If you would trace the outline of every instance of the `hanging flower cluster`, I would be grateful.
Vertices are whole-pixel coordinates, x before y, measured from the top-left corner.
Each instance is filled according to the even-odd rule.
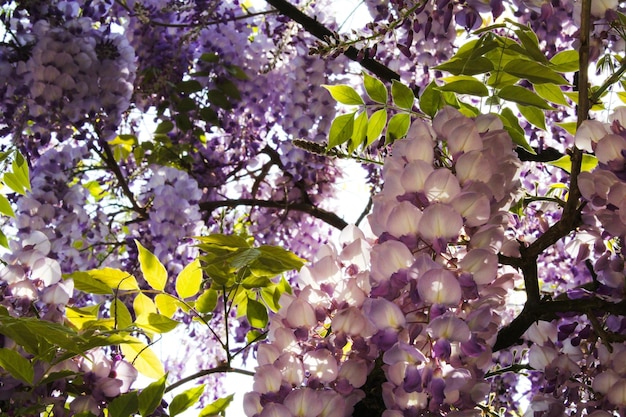
[[[259,347],[259,367],[255,376],[254,391],[246,396],[247,415],[349,416],[362,397],[367,380],[382,372],[382,401],[386,409],[384,417],[401,416],[406,412],[469,410],[485,398],[491,387],[482,379],[492,363],[491,350],[499,325],[507,289],[512,287],[514,274],[499,272],[497,253],[506,250],[504,232],[509,217],[504,211],[516,190],[520,166],[510,138],[496,117],[484,116],[472,121],[454,109],[446,108],[435,117],[432,124],[420,121],[414,123],[406,138],[396,143],[384,167],[385,188],[376,197],[370,224],[378,238],[375,243],[368,242],[356,228],[343,230],[341,251],[324,250],[318,260],[300,272],[300,280],[304,285],[296,295],[282,299],[282,309],[270,329],[270,343]],[[324,408],[332,399],[334,406]]]
[[[62,123],[67,123],[66,129],[70,129],[72,125],[95,115],[106,115],[107,121],[111,128],[116,128],[121,120],[121,114],[129,108],[136,68],[134,50],[123,35],[111,33],[109,29],[94,30],[94,22],[88,18],[71,19],[61,27],[52,26],[47,20],[41,20],[34,23],[32,33],[36,40],[29,59],[18,63],[18,73],[24,77],[24,83],[30,86],[30,102],[28,107],[30,116],[36,120],[44,117],[49,119],[51,109]]]
[[[598,160],[598,166],[591,172],[581,172],[578,181],[580,190],[584,198],[588,200],[592,212],[587,221],[593,224],[598,221],[606,231],[615,237],[626,237],[626,107],[620,107],[610,117],[610,123],[604,123],[594,120],[588,120],[583,122],[577,131],[575,140],[578,147],[589,152],[594,152]]]
[[[50,379],[49,384],[41,384],[33,389],[32,385],[3,372],[0,388],[0,400],[10,404],[13,410],[35,410],[50,404],[55,414],[65,415],[66,403],[71,396],[70,410],[72,415],[87,411],[99,416],[110,399],[128,391],[137,377],[137,370],[119,355],[109,356],[104,348],[95,348],[82,355],[58,362],[51,366],[41,360],[35,363],[34,372],[39,380],[58,372],[60,377]],[[70,279],[63,279],[59,262],[49,257],[52,245],[44,233],[37,231],[33,231],[21,240],[11,242],[11,252],[3,257],[6,264],[0,271],[0,307],[3,313],[15,317],[28,317],[55,323],[62,323],[65,319],[65,308],[74,298],[74,281]],[[1,341],[3,347],[14,348],[16,343],[3,334]],[[20,355],[30,358],[32,354],[18,348]]]
[[[198,183],[185,172],[171,167],[152,166],[149,171],[149,178],[141,189],[140,204],[150,207],[151,211],[149,218],[130,225],[130,237],[141,238],[143,242],[153,247],[153,253],[167,264],[170,273],[176,274],[197,255],[197,249],[182,243],[186,241],[191,242],[192,237],[200,235],[203,224],[197,202],[202,198],[202,192],[198,187]]]

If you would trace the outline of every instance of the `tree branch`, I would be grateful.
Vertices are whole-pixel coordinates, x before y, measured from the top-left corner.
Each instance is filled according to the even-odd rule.
[[[93,144],[89,147],[96,152],[101,158],[109,169],[112,171],[118,182],[121,188],[123,193],[129,200],[133,210],[140,216],[136,221],[142,221],[148,219],[149,215],[146,208],[139,205],[136,200],[134,194],[130,189],[128,182],[119,165],[115,159],[115,157],[108,143],[102,139],[98,141],[102,149],[98,150]]]
[[[254,376],[255,372],[243,369],[230,367],[226,364],[218,366],[214,368],[202,370],[197,372],[182,379],[170,385],[165,389],[165,393],[172,391],[178,387],[182,385],[195,379],[210,375],[216,373],[221,373],[232,372],[250,376]]]
[[[201,210],[210,212],[222,207],[227,207],[232,208],[240,206],[250,206],[270,208],[281,210],[293,210],[303,212],[315,217],[340,230],[346,227],[348,223],[336,214],[322,209],[311,204],[295,202],[267,200],[249,199],[234,199],[232,200],[212,201],[200,203],[199,206]]]
[[[279,13],[289,18],[298,23],[308,32],[317,38],[326,42],[330,39],[334,39],[336,34],[315,19],[308,16],[302,12],[286,0],[266,0],[268,4],[277,9]],[[358,49],[350,46],[342,53],[348,58],[358,63],[364,68],[368,70],[381,79],[390,82],[393,80],[400,80],[399,74],[377,61],[371,58],[361,57]]]
[[[616,303],[596,297],[591,297],[580,299],[570,299],[543,301],[533,305],[533,304],[526,303],[522,311],[510,324],[499,331],[493,349],[494,352],[507,348],[517,343],[520,338],[533,323],[539,320],[551,321],[558,317],[558,313],[569,313],[574,312],[584,314],[589,314],[593,311],[599,312],[603,314],[607,313],[617,316],[626,316],[626,299]]]

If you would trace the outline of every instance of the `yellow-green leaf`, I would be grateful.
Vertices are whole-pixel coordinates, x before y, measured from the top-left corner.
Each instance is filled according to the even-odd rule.
[[[338,102],[342,104],[351,105],[360,105],[364,103],[361,97],[354,88],[347,85],[322,85],[322,87],[329,91],[332,97]]]
[[[98,319],[98,313],[101,305],[99,303],[95,305],[81,308],[76,307],[66,306],[65,315],[68,321],[79,330],[80,330],[88,323]]]
[[[376,78],[371,76],[364,72],[363,74],[364,78],[364,86],[369,97],[374,101],[378,103],[385,104],[388,98],[388,92],[386,87],[381,81]]]
[[[164,315],[171,318],[177,310],[178,306],[178,300],[171,295],[167,294],[157,294],[154,301],[159,312]]]
[[[488,96],[489,92],[487,88],[484,83],[476,79],[462,79],[460,80],[452,81],[438,88],[443,91],[448,91],[453,92],[459,94],[465,94],[483,97]]]
[[[411,124],[410,115],[406,113],[398,113],[393,116],[388,123],[386,139],[386,143],[391,143],[398,139],[403,138],[407,134]]]
[[[131,315],[128,309],[124,303],[118,298],[114,298],[111,304],[111,311],[110,313],[116,324],[116,329],[124,329],[132,325],[133,320]]]
[[[132,337],[128,337],[130,343],[125,343],[120,345],[122,352],[124,355],[126,360],[133,364],[136,369],[145,376],[149,378],[158,379],[162,377],[165,373],[163,365],[159,358],[149,346],[137,338]]]
[[[11,217],[15,217],[15,214],[8,200],[4,195],[0,195],[0,213],[4,214]]]
[[[105,284],[114,290],[126,290],[130,291],[135,290],[139,290],[138,284],[134,276],[121,270],[113,268],[104,268],[100,269],[95,269],[86,272],[91,277]]]
[[[226,397],[221,398],[212,403],[208,405],[200,412],[199,417],[205,417],[214,416],[219,414],[226,410],[228,406],[232,401],[234,397],[234,393]]]
[[[598,162],[597,158],[595,156],[587,154],[583,154],[583,158],[581,168],[582,173],[586,171],[588,172],[592,170],[597,166]],[[570,173],[571,169],[571,158],[569,155],[565,155],[557,160],[549,162],[549,164],[558,167],[562,169],[568,173]]]
[[[204,391],[206,384],[202,384],[202,385],[195,387],[190,388],[182,393],[175,396],[172,400],[169,407],[169,411],[170,417],[173,417],[183,412],[197,403],[199,399]]]
[[[518,86],[506,86],[500,90],[497,94],[499,98],[527,106],[533,106],[541,109],[552,110],[553,108],[543,99],[533,92],[525,88]]]
[[[139,261],[141,270],[147,283],[154,289],[160,291],[164,290],[167,280],[167,271],[158,258],[144,247],[143,247],[139,241],[135,240],[139,253]]]
[[[571,122],[566,122],[556,123],[556,125],[560,127],[570,134],[575,135],[577,128],[577,122],[573,121]]]
[[[149,297],[142,293],[138,293],[133,302],[133,308],[137,317],[142,314],[155,313],[157,312],[157,308],[153,300],[149,298]]]
[[[200,295],[196,301],[195,305],[195,309],[200,313],[205,314],[213,311],[217,305],[218,295],[217,291],[213,289],[207,289]]]
[[[351,138],[353,132],[354,122],[354,116],[356,112],[351,113],[338,116],[332,121],[329,133],[328,149],[338,146],[342,144]]]
[[[143,417],[151,416],[154,411],[161,403],[165,391],[166,375],[163,375],[160,379],[150,384],[139,393],[138,398],[138,410]]]
[[[264,304],[254,299],[249,297],[248,300],[246,313],[248,321],[252,327],[260,329],[264,329],[268,322],[268,315],[267,310]]]
[[[517,106],[518,110],[526,120],[535,126],[541,129],[546,130],[545,117],[545,113],[540,109],[536,107],[529,106],[525,106],[518,104]]]
[[[572,49],[559,52],[555,56],[550,59],[550,65],[555,71],[562,72],[573,72],[578,71],[579,67],[579,55],[578,50]]]
[[[534,89],[539,96],[553,103],[568,106],[569,104],[563,92],[560,87],[554,84],[548,83],[543,84],[538,84],[534,85]]]
[[[367,144],[368,146],[381,136],[381,134],[387,123],[387,112],[385,109],[381,109],[372,114],[369,120],[367,130]]]
[[[202,271],[199,259],[195,259],[192,263],[188,264],[179,274],[176,280],[175,288],[179,296],[183,299],[194,296],[198,293],[202,280]]]
[[[503,70],[508,73],[515,76],[529,80],[532,84],[551,83],[559,85],[569,85],[568,81],[562,76],[548,67],[533,61],[522,59],[514,59],[505,65]]]
[[[367,112],[363,111],[358,115],[354,121],[353,133],[352,133],[349,151],[351,152],[355,150],[359,146],[363,144],[366,140],[367,136],[367,129],[368,123]]]
[[[166,333],[174,329],[178,326],[179,322],[163,315],[156,313],[143,313],[145,314],[138,315],[135,321],[135,324],[142,329],[146,330],[149,332],[162,333]]]
[[[415,96],[412,90],[407,86],[396,80],[392,80],[392,86],[391,91],[393,103],[397,106],[403,109],[410,110],[412,109],[415,100]]]

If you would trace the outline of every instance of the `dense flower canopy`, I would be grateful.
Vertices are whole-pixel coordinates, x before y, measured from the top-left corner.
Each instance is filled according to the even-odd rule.
[[[230,371],[250,376],[252,390],[239,399],[247,416],[578,416],[605,417],[626,414],[626,327],[624,241],[626,234],[626,108],[620,107],[626,18],[618,0],[364,1],[347,14],[348,1],[130,0],[24,0],[0,5],[0,129],[3,175],[0,287],[0,415],[173,416],[200,405],[200,416],[224,415],[233,399],[219,377]],[[361,174],[370,192],[370,203],[358,206],[341,191],[341,183]],[[183,338],[169,358],[156,356],[154,344]],[[234,365],[238,359],[249,362],[247,370]]]

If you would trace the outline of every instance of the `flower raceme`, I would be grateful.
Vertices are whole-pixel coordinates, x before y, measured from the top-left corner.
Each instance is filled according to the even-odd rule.
[[[415,121],[407,137],[395,143],[383,169],[385,185],[377,196],[369,221],[378,239],[371,241],[352,225],[342,232],[340,248],[324,247],[318,254],[318,259],[301,270],[301,287],[281,300],[281,309],[270,325],[269,342],[259,347],[254,391],[246,395],[247,416],[283,415],[296,416],[350,416],[357,410],[370,374],[382,371],[386,382],[382,382],[382,400],[386,407],[385,416],[402,415],[408,410],[445,414],[452,409],[469,411],[489,393],[489,384],[482,379],[491,364],[491,349],[504,303],[503,294],[513,278],[512,273],[499,277],[497,257],[508,217],[502,214],[516,191],[520,163],[513,152],[513,144],[497,119],[487,116],[472,120],[447,107],[435,117],[432,125],[422,121]],[[337,406],[317,410],[320,395],[327,396]]]

